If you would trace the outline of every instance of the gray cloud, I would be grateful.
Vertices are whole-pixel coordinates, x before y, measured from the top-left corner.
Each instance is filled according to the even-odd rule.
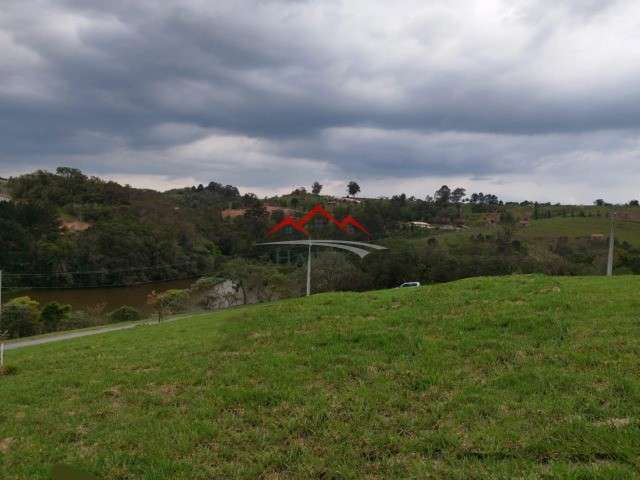
[[[383,176],[399,179],[394,185],[417,178],[517,178],[527,172],[542,181],[550,175],[583,186],[585,202],[593,196],[589,189],[597,177],[625,195],[633,193],[628,174],[638,172],[625,164],[638,161],[640,43],[635,34],[639,8],[635,2],[474,1],[420,2],[267,1],[203,2],[196,0],[157,2],[144,1],[6,0],[0,18],[0,175],[72,163],[92,173],[134,178],[139,175],[232,182],[251,188],[277,188],[318,179],[330,183],[351,175],[374,184]],[[607,162],[619,162],[620,169],[606,168]],[[390,193],[379,186],[375,193]]]

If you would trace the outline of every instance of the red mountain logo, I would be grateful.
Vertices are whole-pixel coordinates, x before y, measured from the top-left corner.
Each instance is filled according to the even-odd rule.
[[[370,237],[369,231],[351,215],[348,215],[339,221],[323,208],[322,205],[318,204],[299,220],[297,220],[289,216],[286,217],[269,231],[267,235],[272,235],[286,227],[290,226],[304,235],[308,237],[310,233],[304,228],[307,223],[317,215],[320,215],[338,227],[341,231],[346,231],[349,225],[363,232]]]

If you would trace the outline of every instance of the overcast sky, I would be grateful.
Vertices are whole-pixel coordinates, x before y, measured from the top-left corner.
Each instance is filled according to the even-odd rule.
[[[161,189],[216,181],[265,195],[320,181],[330,193],[343,193],[346,180],[358,180],[366,197],[403,192],[423,197],[444,183],[497,194],[506,199],[589,203],[598,197],[618,202],[640,197],[640,4],[637,0],[601,1],[396,0],[392,1],[201,0],[2,0],[0,11],[0,176],[65,165],[134,185]]]

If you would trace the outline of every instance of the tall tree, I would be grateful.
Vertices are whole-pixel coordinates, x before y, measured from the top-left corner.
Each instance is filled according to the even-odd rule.
[[[315,181],[312,186],[312,192],[314,195],[318,195],[320,194],[323,187],[318,181]]]
[[[435,192],[435,201],[444,206],[448,205],[451,197],[451,190],[447,185],[443,185],[442,187]]]
[[[361,191],[360,186],[354,181],[350,181],[347,186],[347,191],[349,196],[354,196]]]
[[[462,206],[461,204],[462,200],[466,195],[466,189],[458,187],[454,189],[450,196],[452,203],[454,203],[457,209],[457,214],[458,218],[462,218]]]
[[[458,187],[454,189],[450,196],[451,201],[456,204],[460,203],[462,200],[466,195],[466,189]]]

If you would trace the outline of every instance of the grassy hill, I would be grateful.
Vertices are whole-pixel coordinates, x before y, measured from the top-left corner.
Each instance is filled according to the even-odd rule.
[[[602,234],[607,238],[610,230],[610,219],[602,217],[555,217],[550,219],[544,219],[532,221],[528,228],[519,229],[519,236],[530,241],[534,241],[537,239],[555,239],[559,237],[566,237],[570,238],[583,237],[589,237],[593,234]],[[640,245],[640,222],[632,221],[619,221],[616,222],[616,237],[621,241],[627,241],[636,245]]]
[[[539,276],[515,276],[498,278],[479,278],[415,289],[328,294],[206,315],[166,324],[9,352],[8,361],[19,368],[16,376],[0,377],[0,470],[2,478],[45,479],[52,464],[65,461],[107,479],[307,478],[312,479],[402,478],[634,478],[640,463],[640,277],[554,278]]]

